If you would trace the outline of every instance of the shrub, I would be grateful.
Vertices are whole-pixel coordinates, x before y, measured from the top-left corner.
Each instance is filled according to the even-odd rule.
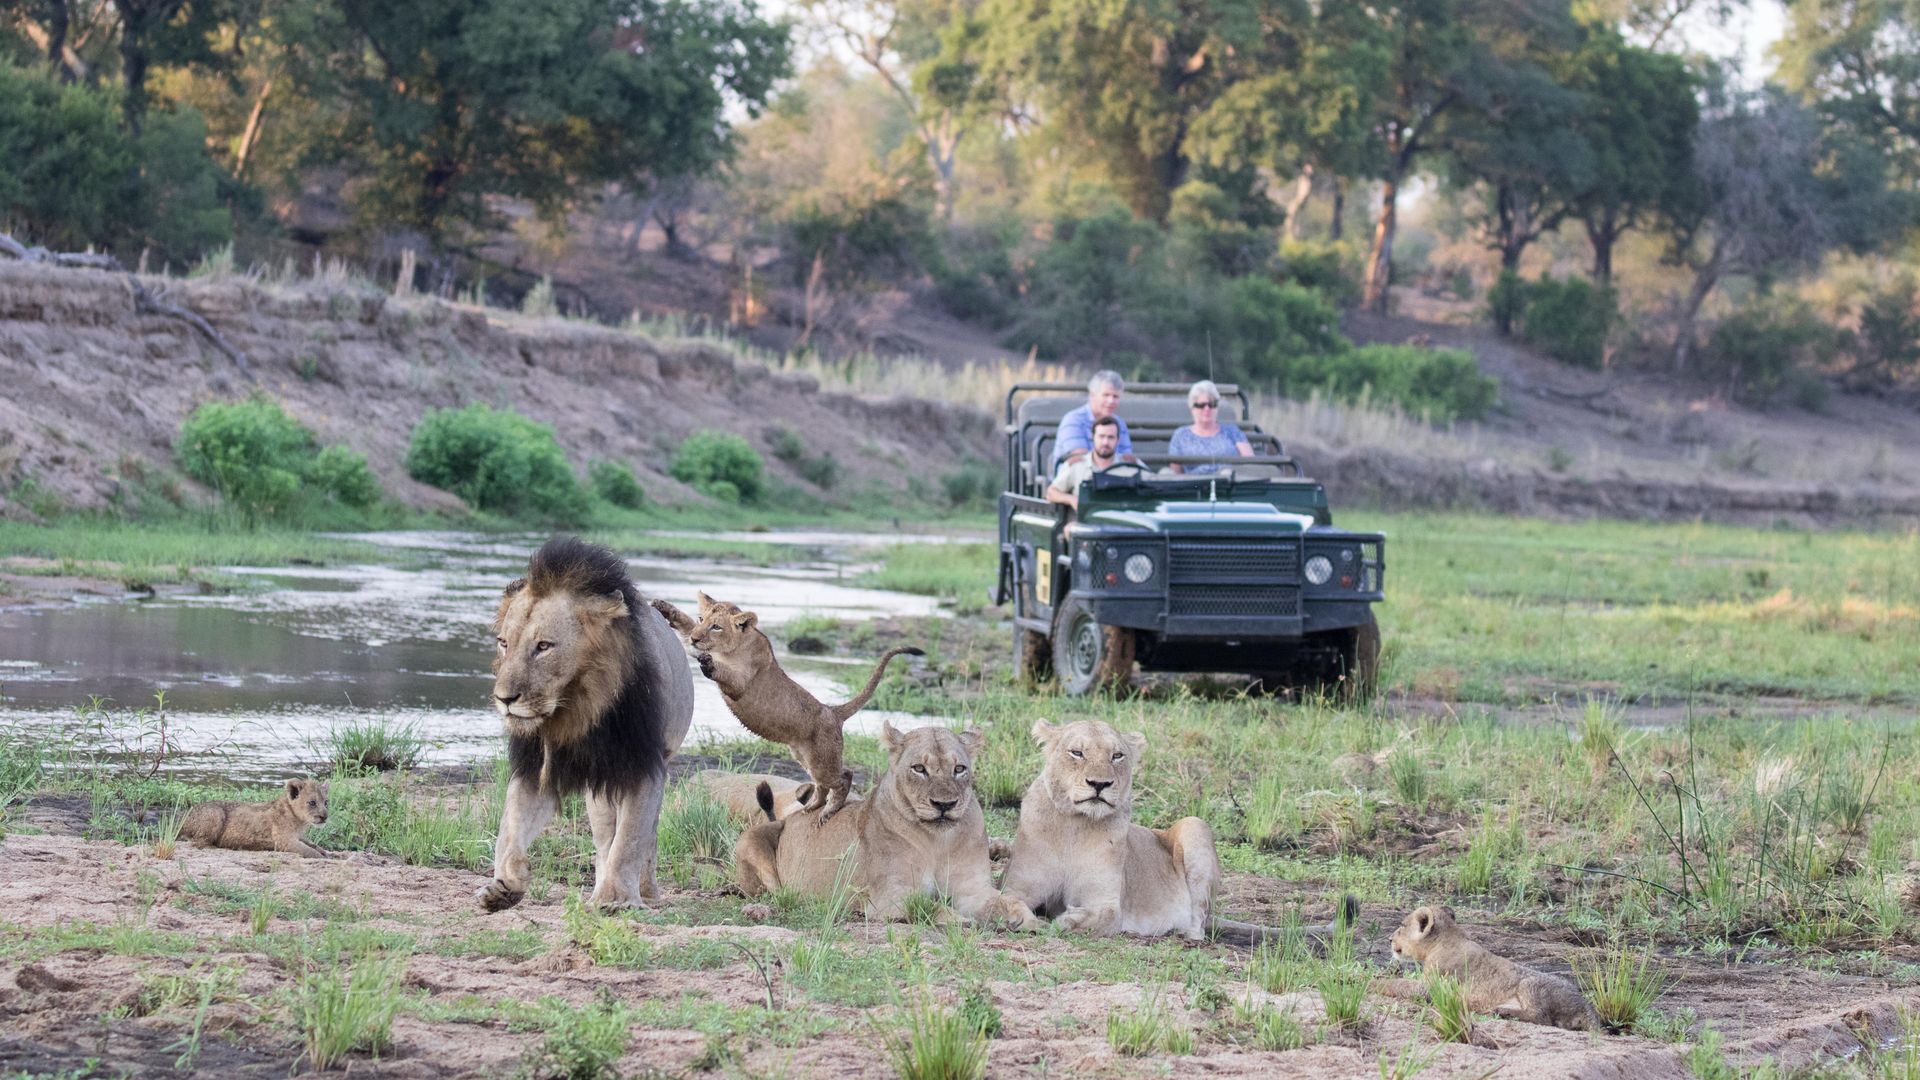
[[[1603,954],[1586,959],[1574,958],[1571,964],[1576,981],[1610,1030],[1632,1030],[1641,1016],[1651,1011],[1652,1004],[1664,992],[1668,978],[1665,970],[1653,964],[1651,951],[1634,951],[1616,944],[1608,948]]]
[[[369,1051],[376,1054],[390,1046],[392,1021],[402,1002],[402,982],[409,956],[402,953],[383,956],[368,956],[350,963],[341,956],[331,966],[310,971],[301,978],[295,991],[292,1010],[297,1028],[303,1033],[307,1060],[315,1070],[325,1070],[355,1051]]]
[[[357,509],[365,509],[374,505],[381,497],[381,488],[364,455],[341,445],[325,447],[314,458],[308,470],[308,479],[312,486],[342,505]]]
[[[1582,367],[1597,370],[1603,366],[1608,336],[1617,318],[1615,299],[1610,288],[1597,287],[1584,279],[1574,278],[1557,281],[1543,274],[1540,280],[1524,287],[1520,324],[1525,338],[1556,359]]]
[[[631,467],[624,463],[601,459],[591,462],[588,472],[589,485],[594,495],[609,504],[626,509],[639,509],[646,504],[646,496]]]
[[[1310,358],[1298,365],[1294,376],[1281,388],[1290,394],[1299,397],[1316,388],[1341,399],[1354,400],[1364,392],[1374,401],[1388,403],[1439,422],[1482,419],[1497,401],[1499,381],[1482,373],[1472,355],[1464,350],[1374,344],[1339,353]]]
[[[866,278],[897,277],[917,272],[931,260],[932,238],[926,209],[894,195],[884,195],[862,204],[833,207],[813,204],[798,210],[787,223],[788,241],[784,248],[800,255],[795,261],[796,284],[804,284],[810,276],[816,255],[828,280],[840,286]]]
[[[556,1021],[548,1031],[530,1071],[535,1076],[561,1078],[565,1080],[597,1080],[618,1075],[614,1067],[631,1040],[628,1012],[606,992],[584,1008],[563,1008],[555,1011]]]
[[[822,456],[805,458],[798,464],[797,469],[803,479],[823,490],[829,490],[835,486],[840,475],[841,467],[836,458],[830,452]]]
[[[924,994],[909,1002],[897,1012],[893,1028],[879,1031],[896,1075],[907,1080],[977,1080],[986,1073],[989,1037],[976,1016],[970,1016],[965,1009],[949,1009],[929,1000]]]
[[[674,478],[722,501],[757,501],[763,491],[764,466],[761,458],[744,439],[737,435],[708,430],[690,435],[675,452],[669,471]]]
[[[1240,377],[1278,385],[1288,393],[1304,368],[1315,357],[1346,351],[1352,344],[1339,332],[1339,312],[1317,291],[1294,283],[1278,283],[1263,277],[1246,277],[1225,282],[1216,294],[1213,316],[1199,319],[1213,331],[1213,348],[1222,368]]]
[[[210,402],[199,407],[184,422],[176,442],[176,456],[187,474],[214,488],[252,523],[283,514],[293,507],[302,485],[303,473],[312,459],[313,433],[289,417],[278,404],[261,396],[238,402]]]
[[[1246,275],[1265,269],[1275,253],[1274,224],[1270,213],[1249,221],[1248,206],[1272,208],[1271,202],[1243,203],[1215,184],[1194,179],[1173,190],[1167,222],[1177,251],[1185,264],[1223,275]]]
[[[1888,383],[1920,367],[1920,286],[1911,274],[1903,274],[1886,288],[1875,291],[1866,298],[1859,313],[1857,332],[1853,335],[1852,346],[1855,373],[1877,382]]]
[[[950,506],[957,508],[989,502],[997,496],[1001,481],[1000,471],[991,463],[969,455],[962,460],[959,468],[945,473],[940,480],[942,494]]]
[[[580,523],[587,515],[587,498],[549,427],[509,410],[497,411],[477,402],[462,409],[430,409],[414,429],[405,464],[412,478],[456,493],[479,509],[525,517],[535,517],[558,524]]]
[[[1317,291],[1336,306],[1345,306],[1357,300],[1360,293],[1357,272],[1355,250],[1345,242],[1310,240],[1287,240],[1282,243],[1279,250],[1280,274],[1290,282]]]
[[[1800,302],[1775,300],[1742,307],[1715,326],[1701,355],[1701,373],[1724,380],[1733,396],[1748,403],[1764,404],[1782,390],[1795,385],[1796,373],[1829,361],[1838,350],[1841,335]]]

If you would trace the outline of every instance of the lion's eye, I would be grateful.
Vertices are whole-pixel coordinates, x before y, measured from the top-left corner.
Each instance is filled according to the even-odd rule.
[[[965,774],[967,770],[966,765],[955,765],[954,770],[954,775],[957,777]]]
[[[1122,752],[1114,752],[1111,759],[1113,762],[1117,762],[1121,761],[1125,758],[1125,754]]]
[[[540,641],[535,644],[534,651],[537,654],[548,652],[554,647],[554,643],[550,641]]]
[[[925,776],[929,775],[927,768],[921,764],[916,764],[911,767],[914,772],[920,775]]]
[[[502,637],[496,638],[497,647],[504,651],[507,647],[507,641]]]
[[[1070,756],[1075,759],[1084,759],[1084,755],[1082,751],[1077,749],[1069,750]]]

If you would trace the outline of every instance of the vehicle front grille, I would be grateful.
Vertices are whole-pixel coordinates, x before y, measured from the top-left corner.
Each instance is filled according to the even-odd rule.
[[[1292,617],[1299,615],[1299,589],[1292,587],[1217,585],[1176,588],[1169,597],[1169,614],[1173,616]]]
[[[1171,545],[1169,555],[1170,582],[1175,586],[1229,584],[1268,585],[1297,582],[1299,573],[1299,549],[1297,541],[1254,543],[1230,541],[1176,541]]]

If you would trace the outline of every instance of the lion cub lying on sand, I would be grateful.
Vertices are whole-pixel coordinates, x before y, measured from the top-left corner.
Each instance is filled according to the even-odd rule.
[[[1040,923],[1020,901],[995,891],[991,880],[983,812],[973,790],[972,758],[984,741],[981,733],[929,727],[902,733],[885,723],[881,738],[889,756],[889,768],[877,779],[870,799],[849,801],[845,812],[819,827],[801,826],[796,818],[764,821],[743,832],[735,848],[735,878],[749,898],[785,886],[807,896],[831,896],[840,877],[853,892],[855,907],[878,921],[904,918],[909,897],[923,893],[944,894],[960,917],[976,922],[1004,921],[1026,930]],[[765,806],[771,816],[772,791],[767,790]]]
[[[1146,742],[1140,733],[1123,734],[1101,721],[1085,721],[1054,727],[1041,720],[1031,728],[1044,753],[1043,770],[1023,796],[1011,860],[1002,889],[1065,929],[1081,929],[1095,934],[1182,935],[1191,940],[1215,939],[1244,946],[1282,937],[1284,930],[1213,917],[1212,904],[1221,872],[1210,827],[1198,817],[1185,817],[1162,831],[1131,823],[1131,775]],[[1334,924],[1304,928],[1309,937],[1324,938],[1335,930]],[[1343,899],[1342,912],[1349,926],[1358,910],[1351,897]]]
[[[331,858],[336,856],[305,841],[302,835],[311,824],[324,824],[328,817],[328,796],[326,783],[316,780],[288,779],[283,796],[265,804],[228,801],[204,803],[191,808],[181,825],[178,837],[208,846],[239,850],[274,850],[292,852],[308,857]]]
[[[757,627],[757,615],[728,602],[718,602],[701,592],[697,620],[690,618],[670,603],[655,599],[652,604],[697,652],[702,672],[717,684],[728,707],[747,729],[762,738],[787,745],[814,782],[814,789],[804,808],[809,811],[825,808],[817,824],[823,824],[842,809],[850,793],[853,774],[843,766],[843,723],[867,704],[877,687],[890,660],[897,655],[924,656],[919,648],[903,647],[886,650],[880,657],[864,689],[851,700],[836,706],[823,705],[780,668],[769,639]]]
[[[1531,970],[1494,954],[1467,938],[1447,906],[1424,906],[1410,913],[1390,938],[1393,955],[1404,962],[1419,962],[1426,975],[1447,975],[1460,980],[1466,989],[1469,1009],[1517,1020],[1575,1030],[1602,1031],[1599,1015],[1573,984],[1558,976]]]

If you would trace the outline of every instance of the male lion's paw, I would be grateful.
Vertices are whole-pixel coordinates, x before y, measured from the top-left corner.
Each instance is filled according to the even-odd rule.
[[[524,891],[511,889],[502,881],[495,879],[477,892],[476,897],[483,911],[491,913],[508,909],[518,904],[524,897]]]

